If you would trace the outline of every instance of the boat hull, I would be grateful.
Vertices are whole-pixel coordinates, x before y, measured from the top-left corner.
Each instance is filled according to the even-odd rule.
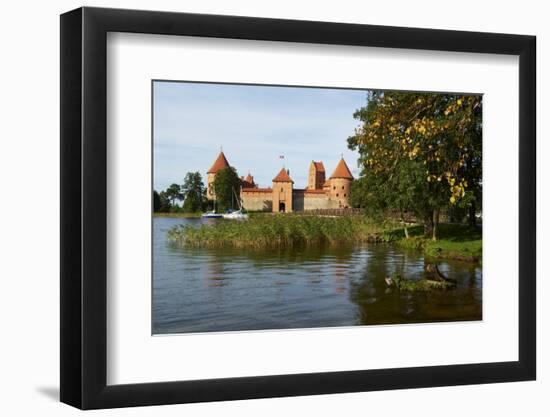
[[[235,213],[228,213],[223,215],[224,220],[225,219],[234,220],[247,220],[248,218],[248,214],[246,214],[238,212],[233,212]]]
[[[202,215],[202,218],[222,218],[225,217],[221,214],[217,214],[207,213]]]

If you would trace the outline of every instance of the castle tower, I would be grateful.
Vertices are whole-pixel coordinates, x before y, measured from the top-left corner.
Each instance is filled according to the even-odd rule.
[[[272,211],[275,212],[292,212],[293,210],[292,200],[293,196],[293,181],[289,175],[289,171],[282,168],[275,178],[273,178]]]
[[[257,188],[257,184],[255,183],[254,178],[249,172],[248,175],[245,177],[241,176],[241,184],[242,188]]]
[[[230,167],[230,166],[223,152],[221,150],[220,153],[207,173],[207,198],[211,200],[215,199],[215,195],[213,187],[213,183],[215,179],[215,175],[219,170]]]
[[[346,208],[350,206],[350,201],[351,185],[353,177],[344,159],[341,158],[336,167],[329,180],[329,191],[331,199],[337,202],[339,208]]]
[[[322,162],[311,161],[308,174],[308,184],[307,188],[310,190],[317,190],[322,189],[325,182],[325,170],[324,166]]]

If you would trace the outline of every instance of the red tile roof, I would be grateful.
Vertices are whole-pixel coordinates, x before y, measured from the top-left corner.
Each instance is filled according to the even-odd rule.
[[[209,174],[212,173],[216,173],[220,170],[226,168],[230,166],[223,152],[220,152],[220,153],[215,161],[207,173]]]
[[[330,178],[336,178],[353,179],[353,178],[352,174],[343,158],[342,158],[337,165],[335,169]]]
[[[325,172],[325,169],[322,161],[316,162],[317,161],[312,161],[314,165],[316,171],[321,172]]]
[[[280,172],[277,175],[272,181],[275,182],[292,182],[293,184],[293,180],[290,177],[287,171],[283,168],[282,168]]]

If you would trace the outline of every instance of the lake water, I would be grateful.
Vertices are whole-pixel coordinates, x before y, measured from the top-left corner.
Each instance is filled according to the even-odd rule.
[[[203,219],[181,219],[156,217],[154,221],[153,276],[153,334],[343,326],[452,321],[481,320],[482,304],[482,275],[480,267],[462,262],[438,262],[440,270],[449,277],[458,280],[456,289],[445,291],[419,292],[401,292],[387,288],[384,278],[398,273],[409,279],[419,279],[423,277],[424,257],[417,253],[405,252],[387,244],[373,244],[365,246],[318,247],[287,250],[199,249],[184,249],[173,246],[167,239],[167,230],[178,224],[200,224]]]

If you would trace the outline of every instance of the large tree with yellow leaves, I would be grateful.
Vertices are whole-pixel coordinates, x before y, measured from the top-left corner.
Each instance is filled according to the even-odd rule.
[[[475,222],[475,212],[481,208],[482,140],[482,99],[480,95],[389,92],[372,91],[368,95],[367,105],[355,112],[354,117],[362,122],[354,135],[348,139],[349,148],[359,150],[362,174],[359,180],[362,184],[363,205],[382,209],[412,210],[424,222],[426,235],[436,239],[440,212],[445,209],[463,209],[468,211],[471,222]]]

